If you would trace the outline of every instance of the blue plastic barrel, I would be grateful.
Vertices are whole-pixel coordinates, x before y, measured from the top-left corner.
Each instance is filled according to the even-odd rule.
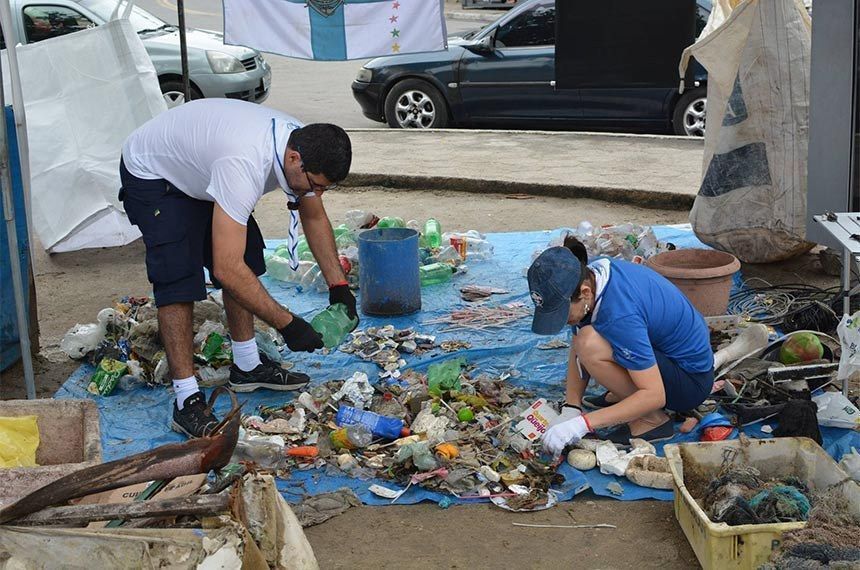
[[[415,230],[404,228],[369,229],[358,235],[360,300],[362,312],[369,315],[392,316],[410,314],[421,310],[421,291],[419,277],[419,235]]]

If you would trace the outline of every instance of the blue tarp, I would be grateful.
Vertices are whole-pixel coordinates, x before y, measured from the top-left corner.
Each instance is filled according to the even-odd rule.
[[[13,292],[13,278],[7,230],[3,203],[0,200],[0,240],[0,291],[4,291],[4,301],[0,306],[0,371],[4,370],[18,361],[21,357],[16,308]],[[17,134],[12,106],[5,107],[9,161],[13,207],[17,240],[26,310],[29,315],[30,264],[28,227],[17,140]]]
[[[412,316],[385,319],[362,317],[361,327],[391,324],[398,328],[414,328],[420,332],[437,335],[437,342],[456,339],[472,341],[472,348],[455,354],[431,351],[419,357],[408,356],[406,366],[424,372],[429,364],[457,356],[464,356],[481,371],[496,374],[506,371],[516,371],[510,381],[535,391],[540,396],[555,400],[562,397],[568,350],[538,350],[536,346],[552,338],[535,336],[530,330],[530,319],[524,319],[500,331],[442,333],[440,326],[422,324],[467,304],[459,298],[459,288],[467,284],[477,284],[507,289],[511,293],[494,296],[492,303],[524,302],[531,307],[524,273],[535,250],[545,247],[556,231],[489,234],[488,238],[495,248],[495,254],[490,260],[471,263],[465,275],[455,277],[450,283],[427,287],[422,290],[422,311]],[[94,397],[85,390],[92,367],[81,366],[58,391],[56,398],[94,398],[100,407],[104,460],[112,460],[168,443],[182,441],[183,437],[169,429],[168,424],[173,395],[166,389],[141,387],[106,397]],[[326,475],[323,470],[295,471],[289,480],[278,483],[287,500],[296,501],[304,495],[330,491],[344,486],[352,488],[366,504],[389,504],[366,490],[373,482],[394,488],[390,482],[377,480],[367,481]],[[560,490],[562,500],[567,500],[590,486],[597,495],[611,496],[606,489],[607,482],[618,481],[625,490],[621,500],[650,499],[670,500],[673,493],[639,487],[622,478],[601,475],[597,469],[582,473],[565,464],[559,469],[567,480]],[[355,371],[364,371],[373,381],[379,370],[374,364],[363,362],[351,355],[335,351],[328,355],[285,354],[299,369],[310,374],[314,383],[349,377]],[[262,281],[274,298],[307,320],[328,304],[327,296],[313,291],[300,291],[298,287],[264,277]],[[687,226],[656,226],[655,231],[659,240],[671,241],[680,247],[703,247]],[[294,395],[262,390],[239,397],[246,402],[244,411],[249,414],[259,405],[280,405],[293,399]],[[850,449],[849,442],[860,448],[860,435],[844,430],[826,430],[827,440],[825,446],[835,457]],[[414,486],[396,502],[407,504],[428,500],[439,501],[443,496]],[[692,441],[694,436],[679,436],[672,441]],[[750,435],[762,436],[758,430],[746,430]],[[270,241],[267,245],[274,248],[280,241]],[[569,341],[570,332],[558,336]],[[228,406],[225,398],[221,412]]]

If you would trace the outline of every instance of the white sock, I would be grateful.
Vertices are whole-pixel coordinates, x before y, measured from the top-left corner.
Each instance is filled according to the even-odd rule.
[[[180,411],[183,409],[185,401],[188,397],[199,391],[197,380],[194,376],[182,379],[173,379],[173,386],[176,399],[177,407]]]
[[[255,337],[245,341],[232,341],[233,362],[241,370],[245,372],[249,372],[261,364],[257,345]]]

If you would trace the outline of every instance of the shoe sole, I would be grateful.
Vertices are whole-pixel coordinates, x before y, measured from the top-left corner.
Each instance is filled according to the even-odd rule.
[[[230,381],[229,388],[235,392],[243,393],[250,392],[260,389],[266,389],[278,391],[294,391],[299,390],[310,384],[307,382],[302,384],[288,385],[278,385],[262,383],[250,383],[234,384]]]

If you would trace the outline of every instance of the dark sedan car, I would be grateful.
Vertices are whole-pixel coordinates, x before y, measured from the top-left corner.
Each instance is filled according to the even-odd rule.
[[[693,88],[680,95],[676,86],[657,88],[650,87],[567,89],[555,89],[555,0],[529,0],[483,28],[459,38],[450,37],[448,51],[389,56],[373,59],[360,69],[352,86],[354,96],[368,118],[401,128],[443,128],[453,123],[486,124],[511,124],[530,127],[565,124],[585,127],[645,130],[671,130],[682,135],[703,136],[705,128],[706,73],[696,63]],[[710,10],[710,0],[698,0],[697,25],[701,29]]]

